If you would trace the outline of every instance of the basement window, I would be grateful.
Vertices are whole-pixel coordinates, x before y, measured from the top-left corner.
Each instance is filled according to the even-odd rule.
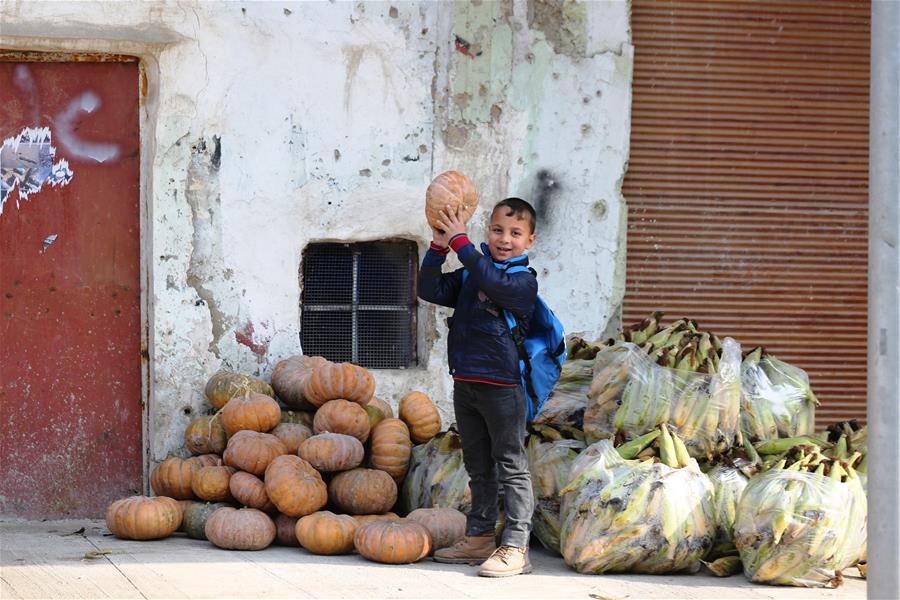
[[[368,368],[396,369],[414,366],[416,362],[415,284],[418,264],[417,247],[414,242],[404,240],[357,243],[316,243],[308,245],[302,254],[301,309],[301,346],[304,354],[323,357],[334,362],[349,362]]]

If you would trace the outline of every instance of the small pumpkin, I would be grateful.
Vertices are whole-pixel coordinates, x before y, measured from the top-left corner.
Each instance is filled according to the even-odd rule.
[[[377,520],[391,520],[396,521],[402,519],[396,513],[392,512],[382,514],[362,515],[351,515],[360,525],[367,522]]]
[[[260,432],[267,432],[274,428],[280,422],[281,410],[276,401],[268,396],[252,392],[248,392],[243,395],[232,398],[222,410],[221,417],[222,424],[227,434],[231,436],[242,430],[250,430]]]
[[[314,411],[302,411],[282,410],[281,419],[281,423],[293,423],[303,425],[307,427],[311,430],[313,425]]]
[[[202,500],[209,502],[224,502],[234,500],[229,489],[229,480],[236,470],[232,467],[228,466],[207,466],[200,469],[193,474],[191,486],[194,494]]]
[[[296,524],[295,532],[300,545],[311,553],[321,555],[333,555],[351,553],[354,547],[354,536],[357,526],[357,521],[349,515],[341,515],[328,511],[320,511],[303,517]]]
[[[270,433],[283,442],[289,454],[296,454],[302,442],[314,435],[310,427],[295,423],[283,423],[278,424]]]
[[[372,521],[359,525],[354,536],[354,545],[359,554],[369,560],[390,564],[402,564],[413,563],[429,555],[431,548],[429,532],[419,523],[405,519],[396,521],[382,520]]]
[[[213,503],[205,502],[191,502],[189,506],[185,508],[182,524],[182,529],[189,538],[206,540],[205,525],[211,515],[220,508],[232,506],[230,504],[222,502]]]
[[[296,547],[300,546],[296,533],[296,525],[299,518],[286,515],[282,513],[278,513],[274,520],[276,527],[276,543],[283,546]]]
[[[237,550],[261,550],[269,546],[275,538],[276,530],[274,523],[270,517],[263,512],[252,508],[240,508],[224,507],[215,511],[208,519],[205,528],[205,533],[208,540],[219,548]]]
[[[454,213],[460,205],[466,210],[459,215],[465,223],[472,215],[478,203],[478,195],[474,182],[461,172],[450,170],[440,174],[433,179],[426,190],[425,214],[428,222],[433,228],[439,229],[438,219],[442,210],[447,209]]]
[[[319,356],[296,355],[280,361],[275,366],[272,373],[272,386],[278,397],[290,408],[300,410],[314,410],[315,406],[306,401],[305,390],[306,382],[314,370],[328,363],[327,359]]]
[[[192,454],[197,455],[213,453],[220,454],[224,451],[227,443],[227,435],[218,415],[196,417],[192,420],[187,427],[184,434],[184,445]]]
[[[328,493],[333,504],[342,511],[349,514],[382,514],[388,512],[397,501],[397,486],[393,479],[384,471],[362,468],[356,468],[336,475],[328,485]]]
[[[420,444],[427,442],[440,432],[441,424],[440,415],[437,408],[428,396],[418,391],[414,391],[401,398],[399,405],[399,416],[409,427],[412,439],[415,443]]]
[[[275,511],[275,507],[267,495],[264,482],[258,477],[250,473],[242,471],[237,471],[231,477],[229,481],[229,489],[231,494],[237,502],[247,507],[254,508],[267,512]]]
[[[314,416],[313,429],[315,434],[326,432],[339,433],[352,436],[364,443],[368,437],[370,432],[369,418],[364,408],[356,403],[341,399],[334,399],[321,406]]]
[[[299,456],[308,462],[317,470],[327,472],[348,470],[357,467],[362,463],[364,456],[364,449],[362,443],[354,437],[338,433],[325,432],[311,437],[304,441],[298,450]]]
[[[133,496],[117,500],[109,505],[106,512],[106,524],[111,533],[120,539],[143,540],[161,539],[167,537],[177,530],[181,522],[182,517],[181,510],[176,500],[165,496],[148,497],[142,496]]]
[[[230,438],[223,457],[223,462],[227,465],[257,475],[263,475],[269,463],[277,456],[287,454],[287,449],[282,441],[273,435],[247,430],[241,430]]]
[[[421,508],[410,512],[407,518],[423,525],[429,532],[432,542],[432,551],[451,546],[465,535],[466,525],[466,515],[454,508]]]
[[[320,474],[306,461],[298,456],[284,455],[274,459],[269,466],[266,471],[264,480],[267,494],[280,512],[290,516],[301,517],[321,509],[328,502],[328,494],[327,487]]]
[[[374,407],[380,410],[383,414],[385,418],[393,418],[394,416],[393,410],[389,403],[384,400],[380,399],[374,396],[371,401],[366,405]]]
[[[193,474],[205,466],[220,464],[219,456],[208,454],[183,459],[178,457],[169,457],[160,462],[153,471],[150,479],[151,487],[158,496],[166,496],[178,500],[187,500],[194,499],[195,495],[191,487]]]
[[[182,516],[182,520],[181,524],[178,529],[178,531],[183,531],[184,526],[184,522],[183,518],[184,512],[188,507],[195,503],[195,500],[176,500],[179,507],[180,512]]]
[[[350,363],[328,363],[314,370],[308,379],[305,386],[305,396],[307,401],[318,408],[330,400],[343,399],[363,405],[367,405],[374,395],[375,383],[374,379],[370,372],[366,369]]]
[[[274,398],[275,392],[268,383],[260,379],[226,370],[222,370],[216,373],[209,379],[205,388],[205,394],[211,405],[217,409],[221,409],[232,398],[249,391],[266,395]]]
[[[383,420],[385,419],[385,416],[381,409],[371,404],[368,404],[363,407],[366,412],[369,419],[370,430]]]
[[[412,447],[409,430],[406,424],[398,419],[384,419],[371,431],[370,458],[370,466],[386,472],[399,484],[403,479],[408,471]]]

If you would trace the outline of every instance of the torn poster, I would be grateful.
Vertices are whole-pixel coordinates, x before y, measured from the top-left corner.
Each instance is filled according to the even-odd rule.
[[[39,253],[44,254],[51,245],[55,242],[58,237],[58,234],[51,234],[44,239],[42,245],[42,249]]]
[[[7,199],[18,186],[17,209],[21,200],[26,200],[29,195],[39,192],[45,183],[55,186],[66,185],[71,181],[74,175],[65,159],[54,162],[56,155],[56,149],[52,144],[52,137],[49,127],[42,128],[24,128],[18,136],[5,139],[0,150],[0,214],[1,216]]]

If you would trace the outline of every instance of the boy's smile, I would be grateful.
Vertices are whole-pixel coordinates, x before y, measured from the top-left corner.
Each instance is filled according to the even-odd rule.
[[[535,239],[535,234],[531,232],[529,221],[514,214],[509,216],[507,207],[500,207],[492,213],[488,234],[488,247],[493,258],[498,261],[503,261],[520,256],[531,247]]]

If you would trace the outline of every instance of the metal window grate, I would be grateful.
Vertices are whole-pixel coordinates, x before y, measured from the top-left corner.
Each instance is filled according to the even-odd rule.
[[[415,316],[416,296],[414,287],[418,262],[416,244],[409,241],[390,242],[340,243],[318,243],[307,246],[302,257],[301,342],[304,354],[322,356],[334,362],[351,362],[367,368],[406,368],[416,363],[416,337]]]

